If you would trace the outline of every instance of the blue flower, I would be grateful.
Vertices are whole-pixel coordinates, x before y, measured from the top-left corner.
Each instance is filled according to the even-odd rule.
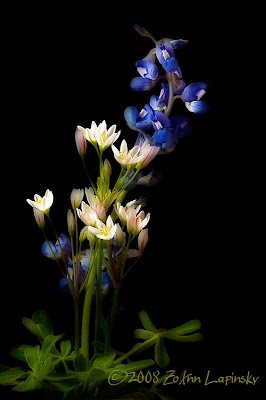
[[[156,110],[155,110],[151,118],[152,122],[152,124],[155,130],[161,130],[159,129],[169,128],[171,125],[169,118],[163,112]]]
[[[202,82],[196,82],[187,86],[182,93],[181,97],[186,106],[189,111],[198,114],[206,114],[209,110],[209,106],[207,103],[200,100],[201,98],[206,92],[208,86],[206,83]]]
[[[177,40],[173,40],[171,41],[171,45],[172,45],[174,49],[179,49],[183,48],[187,46],[189,42],[188,40],[179,39]]]
[[[164,83],[161,83],[161,90],[159,96],[153,95],[150,99],[150,104],[153,109],[156,110],[162,111],[163,110],[167,107],[169,99],[169,85]]]
[[[152,119],[151,119],[154,115],[154,111],[150,105],[146,104],[143,108],[139,114],[139,112],[135,107],[131,106],[126,108],[124,112],[124,116],[129,127],[134,130],[141,130],[145,131],[151,128],[152,126]]]
[[[136,65],[137,70],[141,76],[142,77],[137,77],[132,79],[130,86],[134,91],[142,91],[149,90],[155,85],[157,77],[158,77],[158,69],[156,65],[148,58],[149,59],[144,59],[137,61],[135,65]]]
[[[166,72],[175,72],[180,79],[182,77],[182,73],[177,60],[174,53],[173,49],[170,43],[166,42],[162,43],[164,44],[158,45],[156,47],[156,54],[158,61],[159,61]]]
[[[62,233],[59,236],[60,246],[59,244],[58,240],[55,245],[51,242],[49,241],[45,241],[42,246],[41,250],[43,255],[49,258],[54,259],[59,259],[61,256],[61,249],[66,257],[70,257],[71,255],[71,242],[69,238]]]
[[[181,98],[182,98],[183,102],[190,102],[198,100],[205,94],[208,86],[206,83],[202,82],[196,82],[189,85],[183,90]]]
[[[151,80],[155,80],[158,76],[158,69],[156,65],[151,61],[146,59],[142,59],[142,60],[137,61],[135,65],[139,73],[143,78],[147,78]]]

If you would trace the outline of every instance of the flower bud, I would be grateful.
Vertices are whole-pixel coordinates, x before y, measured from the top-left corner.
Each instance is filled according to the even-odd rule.
[[[86,154],[87,148],[87,142],[85,138],[81,129],[77,128],[75,134],[75,140],[78,152],[80,156],[84,156]]]
[[[110,163],[107,159],[104,161],[103,168],[104,176],[108,178],[109,177],[111,176],[112,172],[112,168]]]
[[[71,193],[71,194],[70,198],[73,209],[74,209],[78,208],[83,198],[84,194],[84,190],[82,189],[73,189]]]
[[[68,210],[67,215],[67,223],[69,235],[72,237],[74,235],[75,229],[75,220],[72,212],[69,208]]]
[[[88,227],[86,226],[80,231],[79,240],[81,242],[85,241],[88,237],[87,238],[88,234]]]
[[[138,240],[138,246],[140,254],[142,254],[147,244],[149,238],[148,237],[148,229],[144,229],[139,233]]]
[[[44,212],[39,210],[35,208],[33,208],[33,211],[35,219],[40,229],[43,229],[45,226]]]
[[[125,244],[124,243],[124,234],[122,229],[119,224],[116,224],[116,236],[117,242],[121,245]]]

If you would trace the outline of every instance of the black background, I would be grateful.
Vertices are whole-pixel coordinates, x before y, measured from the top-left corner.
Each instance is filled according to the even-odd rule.
[[[36,309],[50,310],[57,333],[65,332],[67,337],[72,337],[72,301],[59,290],[58,281],[60,277],[55,264],[42,256],[40,250],[43,240],[26,200],[36,193],[43,195],[47,188],[53,191],[55,200],[50,212],[59,232],[67,232],[66,215],[72,188],[84,188],[88,184],[75,146],[74,133],[77,125],[89,127],[93,119],[98,125],[104,118],[109,126],[115,123],[130,145],[135,143],[135,133],[127,128],[123,115],[124,109],[131,104],[140,109],[148,101],[150,93],[133,93],[128,84],[137,74],[134,63],[146,55],[152,44],[148,38],[141,37],[133,28],[134,23],[144,26],[158,39],[165,37],[189,39],[189,46],[177,54],[186,84],[203,80],[210,85],[205,98],[212,108],[207,116],[191,115],[192,136],[180,141],[173,154],[156,158],[153,164],[162,170],[164,178],[159,186],[129,193],[128,200],[149,192],[150,198],[145,210],[152,213],[149,229],[150,238],[145,255],[126,283],[122,293],[124,311],[120,314],[116,328],[116,346],[126,351],[135,343],[133,332],[140,324],[137,313],[143,309],[147,311],[158,328],[172,328],[191,319],[199,319],[202,323],[203,342],[194,344],[167,343],[172,367],[179,373],[185,370],[204,377],[208,368],[216,375],[245,374],[249,371],[260,378],[257,386],[236,386],[229,388],[218,384],[204,388],[193,385],[176,389],[188,393],[246,393],[255,399],[264,381],[260,357],[264,344],[262,337],[262,312],[260,244],[255,224],[260,213],[256,197],[256,175],[252,169],[257,159],[256,144],[249,139],[250,132],[247,123],[249,107],[238,90],[242,87],[241,38],[240,25],[231,24],[233,17],[222,9],[192,9],[169,5],[143,14],[140,9],[133,17],[134,8],[119,15],[119,8],[93,10],[88,7],[42,8],[15,8],[4,13],[5,31],[2,83],[4,104],[2,110],[2,235],[1,298],[1,363],[12,365],[7,349],[33,341],[22,325],[21,316],[31,316]],[[87,157],[92,176],[96,177],[97,161],[93,148],[89,146]],[[173,111],[188,113],[183,104],[177,102]],[[105,155],[112,160],[110,148]],[[248,35],[248,29],[242,33],[245,39]],[[23,397],[14,393],[14,399]]]

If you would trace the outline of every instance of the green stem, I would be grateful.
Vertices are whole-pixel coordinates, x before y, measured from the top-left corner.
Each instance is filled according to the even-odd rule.
[[[106,338],[105,347],[105,352],[108,352],[111,348],[112,331],[113,332],[115,318],[117,314],[118,302],[120,290],[121,289],[116,287],[114,291],[113,301],[112,306],[110,317],[108,325],[108,329]]]
[[[115,184],[113,189],[112,192],[115,192],[116,188],[123,173],[125,169],[125,168],[126,167],[121,165],[121,168],[120,173]]]
[[[169,87],[169,98],[167,107],[165,111],[165,115],[168,116],[170,115],[174,102],[174,93],[173,80],[170,76],[170,78],[166,78],[168,79]]]
[[[97,278],[96,302],[95,324],[95,336],[94,341],[96,342],[100,342],[101,325],[102,311],[102,293],[101,286],[102,264],[102,241],[101,239],[99,245],[98,249],[97,266],[97,270],[96,274]],[[98,346],[95,342],[94,349],[95,355],[98,351]]]
[[[137,168],[136,172],[135,172],[130,180],[120,189],[119,194],[124,190],[125,190],[128,185],[132,182],[139,172],[140,170],[140,168]]]
[[[75,346],[76,364],[76,368],[78,369],[79,348],[79,337],[80,333],[79,328],[79,299],[78,297],[74,297],[74,306],[75,324]]]
[[[133,267],[136,265],[140,258],[140,256],[138,256],[136,260],[134,262],[126,271],[123,275],[121,279],[123,280]]]
[[[130,350],[126,353],[120,357],[113,363],[118,364],[119,364],[124,360],[130,357],[134,354],[145,350],[152,346],[154,344],[155,344],[159,337],[155,336],[151,338],[138,345],[135,346]]]
[[[96,192],[96,188],[88,172],[87,166],[86,165],[84,156],[81,156],[82,163],[86,174],[90,183],[90,184],[94,190],[95,194]]]
[[[91,270],[88,279],[86,292],[84,301],[83,310],[82,320],[81,337],[81,352],[85,358],[88,363],[89,359],[89,331],[90,321],[91,309],[93,294],[97,268],[97,264],[94,259],[92,263]]]

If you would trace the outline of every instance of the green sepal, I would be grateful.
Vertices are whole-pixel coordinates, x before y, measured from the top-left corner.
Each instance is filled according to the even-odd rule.
[[[166,349],[162,338],[160,337],[158,337],[158,339],[155,345],[155,360],[157,364],[161,367],[164,367],[168,365],[170,360]]]
[[[40,347],[38,344],[37,346],[29,348],[26,349],[24,354],[25,354],[26,361],[30,368],[34,371],[36,371],[37,368],[40,360]]]
[[[41,389],[42,387],[42,386],[32,374],[26,379],[26,381],[20,383],[12,389],[15,391],[22,392],[34,391],[32,390]]]
[[[11,368],[4,372],[1,372],[0,375],[0,384],[2,385],[7,384],[11,384],[17,380],[25,377],[29,374],[23,370],[16,368]]]
[[[200,329],[201,328],[201,324],[199,320],[192,320],[180,326],[166,331],[161,333],[161,336],[169,339],[176,340],[177,337],[179,336],[188,334],[196,331]]]
[[[157,333],[150,331],[149,331],[142,329],[136,329],[134,332],[135,337],[138,339],[149,339],[157,335],[155,334]]]
[[[157,329],[152,322],[149,317],[146,311],[142,311],[139,313],[139,317],[142,323],[142,324],[146,330],[154,332],[157,332]]]

